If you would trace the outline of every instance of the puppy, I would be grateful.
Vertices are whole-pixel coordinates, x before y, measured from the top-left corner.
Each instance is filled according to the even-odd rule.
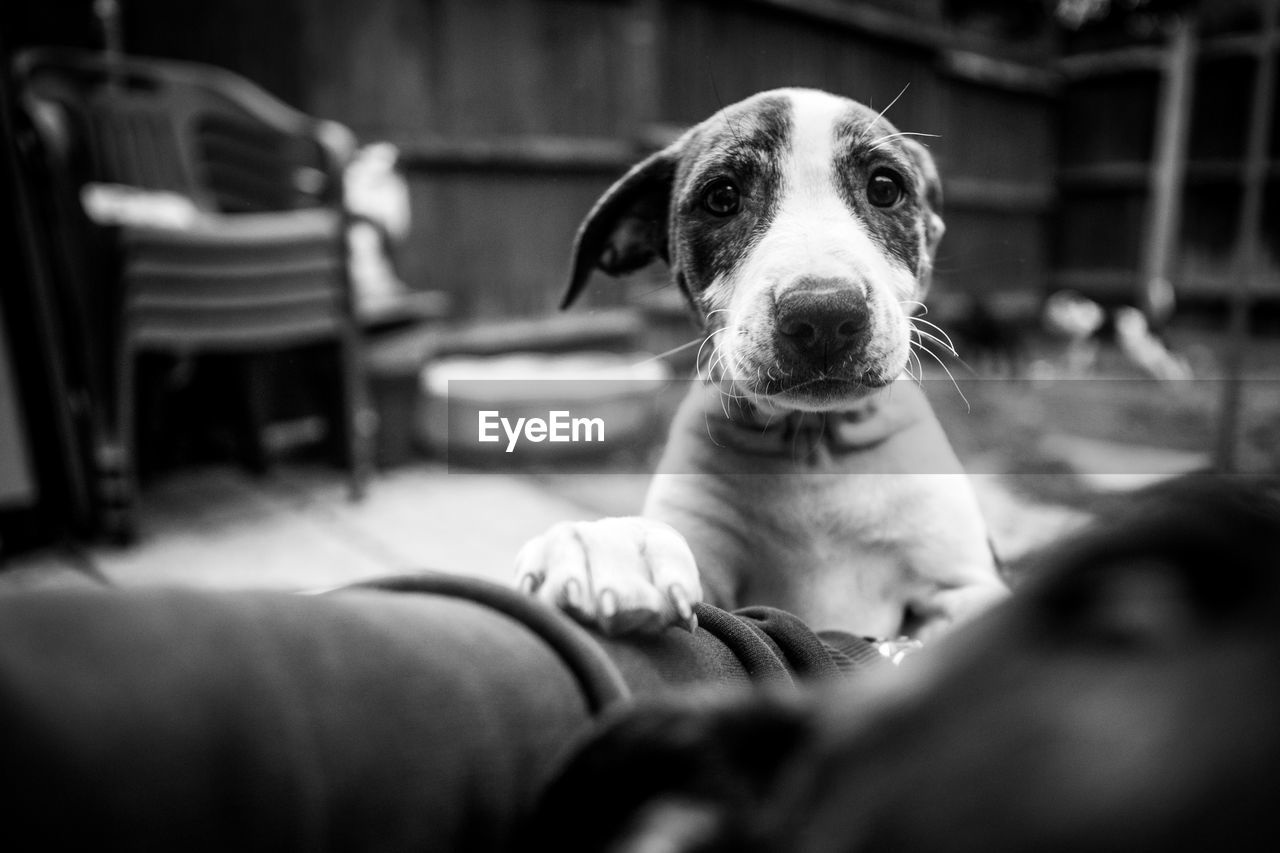
[[[1280,783],[1280,684],[1275,678],[1280,642],[1280,483],[1199,476],[1161,486],[1043,555],[1017,597],[883,675],[879,685],[856,679],[836,692],[664,703],[631,708],[595,734],[546,793],[530,838],[536,846],[563,851],[794,851],[798,853],[1027,850],[1058,851],[1274,850],[1280,847],[1280,817],[1274,799]]]
[[[693,622],[691,605],[703,597],[722,607],[761,602],[790,610],[812,622],[878,637],[914,636],[925,640],[1005,596],[973,492],[918,384],[905,379],[916,345],[932,335],[912,318],[928,288],[933,256],[943,233],[938,173],[926,149],[860,103],[814,90],[784,89],[761,93],[720,111],[632,169],[600,198],[578,232],[565,307],[578,298],[594,266],[618,276],[662,259],[706,334],[708,373],[680,407],[641,517],[559,525],[527,545],[517,557],[517,583],[607,631],[643,630]]]

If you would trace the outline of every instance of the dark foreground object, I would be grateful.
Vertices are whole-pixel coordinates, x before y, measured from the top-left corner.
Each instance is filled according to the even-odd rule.
[[[894,670],[857,637],[815,633],[780,610],[700,611],[695,635],[674,629],[648,640],[612,640],[587,633],[557,613],[501,587],[455,578],[419,575],[319,596],[167,590],[37,591],[0,595],[0,850],[619,850],[866,851],[1280,849],[1280,723],[1280,510],[1275,485],[1202,479],[1176,483],[1054,550],[1010,603]]]
[[[525,849],[517,832],[542,787],[571,746],[589,732],[604,709],[689,685],[730,690],[761,682],[789,690],[799,680],[837,679],[855,670],[885,665],[870,645],[848,635],[817,635],[783,612],[761,607],[735,614],[700,607],[701,629],[632,642],[592,636],[552,609],[503,587],[464,578],[425,574],[314,596],[260,592],[226,593],[186,590],[86,590],[0,594],[0,850],[464,851]]]
[[[873,699],[865,689],[721,701],[714,707],[677,702],[643,704],[615,717],[576,757],[547,794],[532,841],[536,849],[642,851],[1009,851],[1280,850],[1280,616],[1280,491],[1276,484],[1199,477],[1167,484],[1044,556],[1033,580],[1007,604],[908,662]]]

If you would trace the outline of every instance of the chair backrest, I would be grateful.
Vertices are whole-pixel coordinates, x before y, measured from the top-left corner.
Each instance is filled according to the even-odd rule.
[[[79,182],[100,181],[182,193],[206,211],[224,213],[274,211],[333,204],[341,199],[341,171],[355,144],[344,127],[299,113],[243,78],[217,67],[192,63],[132,57],[111,58],[96,52],[58,48],[35,48],[20,53],[13,64],[21,94],[47,145],[61,148]]]
[[[353,333],[354,319],[346,261],[345,216],[342,206],[342,170],[356,147],[350,132],[336,123],[315,119],[288,107],[244,79],[214,66],[131,57],[111,59],[99,53],[59,48],[35,48],[20,53],[13,64],[24,105],[50,159],[62,227],[75,231],[76,189],[91,180],[184,194],[211,215],[183,228],[125,227],[112,247],[118,251],[120,287],[118,337],[128,347],[176,349],[265,349]],[[78,288],[94,292],[100,270],[84,270]]]
[[[331,210],[320,209],[218,217],[184,230],[131,228],[123,234],[124,319],[131,344],[145,348],[246,350],[273,349],[302,342],[331,338],[341,330],[353,328],[344,266],[342,218]]]

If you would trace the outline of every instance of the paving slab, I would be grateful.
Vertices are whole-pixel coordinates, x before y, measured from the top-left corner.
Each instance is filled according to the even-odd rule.
[[[324,466],[286,465],[259,479],[231,467],[184,470],[146,486],[140,510],[141,536],[133,547],[93,546],[76,555],[50,551],[24,558],[0,573],[0,589],[52,584],[95,583],[94,572],[113,585],[174,584],[223,589],[256,588],[303,590],[329,587],[385,575],[433,570],[478,576],[504,583],[510,576],[514,556],[525,541],[557,522],[638,513],[649,475],[631,473],[510,475],[451,469],[437,463],[422,463],[378,474],[363,501],[350,502],[342,472]],[[1084,523],[1090,517],[1080,510],[1031,500],[1013,475],[983,474],[972,478],[999,553],[1013,561]]]
[[[114,585],[163,584],[226,588],[270,588],[293,589],[340,584],[385,573],[385,566],[318,520],[273,498],[258,480],[229,467],[187,470],[144,488],[139,508],[140,539],[129,547],[101,545],[87,551],[98,571]]]
[[[142,527],[140,541],[128,548],[97,546],[87,553],[94,565],[113,585],[178,584],[218,588],[310,589],[344,584],[382,575],[431,570],[477,575],[504,582],[510,575],[514,554],[527,539],[560,520],[590,517],[590,512],[519,478],[497,474],[451,473],[441,466],[421,465],[377,476],[363,501],[349,502],[342,474],[331,470],[285,467],[265,478],[252,478],[230,467],[187,471],[151,485],[144,492],[140,515]]]
[[[332,491],[310,491],[311,502],[297,510],[375,558],[389,571],[398,573],[431,570],[479,576],[502,582],[511,577],[514,558],[522,544],[559,521],[592,518],[592,511],[558,496],[529,480],[504,474],[450,471],[441,466],[430,465],[403,469],[379,477],[363,501],[353,503]]]

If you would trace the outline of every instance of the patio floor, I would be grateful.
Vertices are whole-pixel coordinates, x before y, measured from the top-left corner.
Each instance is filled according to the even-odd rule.
[[[144,489],[140,508],[141,534],[137,543],[128,547],[97,545],[73,549],[51,549],[17,557],[0,571],[0,589],[87,583],[127,587],[142,584],[179,584],[218,588],[258,587],[301,590],[326,587],[382,575],[437,570],[507,581],[517,549],[528,539],[556,522],[638,512],[648,480],[646,474],[518,475],[450,470],[439,464],[426,462],[379,474],[362,502],[348,501],[342,472],[317,466],[284,464],[265,477],[254,477],[228,465],[174,472]],[[1002,553],[1013,558],[1078,523],[1085,515],[1078,510],[1047,503],[1029,502],[998,475],[977,475],[975,483]]]
[[[98,545],[72,551],[57,549],[21,556],[0,573],[0,584],[8,586],[75,582],[84,576],[118,586],[155,583],[188,584],[220,588],[253,587],[303,589],[335,585],[380,575],[433,569],[506,579],[516,550],[527,539],[559,520],[589,517],[589,510],[521,478],[494,474],[449,472],[442,465],[422,464],[379,474],[362,502],[349,501],[342,472],[310,465],[280,465],[269,475],[256,478],[229,465],[180,471],[149,485],[143,492],[139,513],[141,532],[137,543],[128,547]]]

